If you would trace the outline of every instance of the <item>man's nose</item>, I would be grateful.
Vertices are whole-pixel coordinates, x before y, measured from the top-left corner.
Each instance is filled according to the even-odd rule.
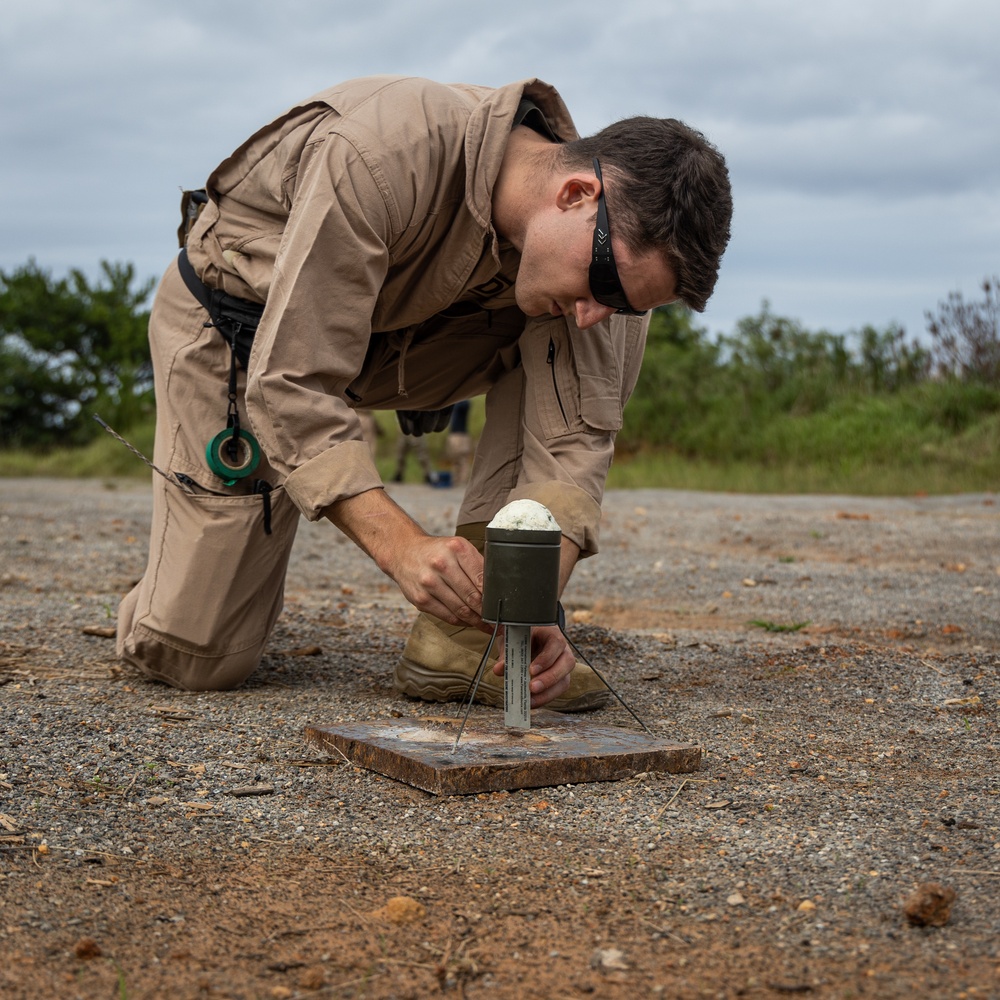
[[[582,331],[600,322],[609,318],[617,311],[612,307],[603,305],[591,299],[580,299],[576,303],[575,314],[576,324]]]

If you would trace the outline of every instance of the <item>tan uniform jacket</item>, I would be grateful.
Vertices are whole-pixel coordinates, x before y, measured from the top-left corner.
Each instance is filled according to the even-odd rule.
[[[499,239],[491,223],[491,195],[521,96],[533,99],[560,138],[577,137],[569,112],[554,88],[534,78],[495,89],[386,76],[351,80],[314,96],[261,129],[215,171],[208,182],[210,200],[188,239],[188,254],[206,284],[266,305],[251,357],[246,406],[253,430],[296,506],[312,520],[333,502],[382,485],[354,411],[370,346],[378,337],[399,337],[399,408],[432,408],[455,400],[418,393],[406,382],[406,332],[459,301],[475,302],[492,309],[514,305],[513,286],[520,257]],[[524,407],[524,446],[514,497],[532,497],[547,504],[585,554],[595,551],[601,498],[624,403],[637,378],[647,325],[642,320],[619,317],[582,333],[566,318],[527,319],[519,345],[523,363],[545,364],[538,344],[572,340],[572,362],[552,369],[552,382],[573,405],[545,413],[530,401]],[[440,363],[461,366],[461,344]]]

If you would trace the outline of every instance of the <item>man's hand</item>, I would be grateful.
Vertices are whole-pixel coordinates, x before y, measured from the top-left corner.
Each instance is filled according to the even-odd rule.
[[[469,541],[460,537],[438,537],[429,535],[381,489],[374,489],[335,503],[325,511],[326,516],[367,553],[386,574],[396,582],[406,599],[419,610],[429,613],[452,625],[469,625],[490,633],[493,628],[482,621],[483,557]]]
[[[411,541],[396,553],[386,572],[393,578],[408,601],[419,609],[453,625],[472,625],[483,631],[492,632],[492,626],[485,624],[481,616],[484,561],[477,549],[466,539],[459,537],[440,537],[426,535]]]
[[[537,626],[532,629],[532,660],[529,668],[531,675],[530,688],[532,709],[539,708],[565,693],[570,685],[570,676],[575,664],[575,658],[567,641],[557,626]],[[493,669],[494,674],[502,677],[504,670],[503,654]]]

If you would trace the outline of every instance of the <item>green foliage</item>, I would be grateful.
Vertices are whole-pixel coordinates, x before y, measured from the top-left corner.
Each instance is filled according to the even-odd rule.
[[[995,377],[998,280],[984,283],[985,300],[968,304],[954,293],[932,318],[930,351],[895,326],[839,334],[808,330],[795,320],[775,315],[766,300],[756,315],[743,318],[729,335],[710,336],[684,307],[668,306],[653,313],[641,374],[626,412],[609,481],[611,487],[668,487],[755,492],[846,492],[875,494],[995,489],[1000,477],[1000,385]],[[88,418],[96,410],[147,455],[152,455],[153,423],[145,305],[153,283],[135,289],[133,267],[103,263],[100,282],[92,286],[79,271],[56,281],[32,263],[9,274],[0,272],[0,475],[149,475],[148,468]],[[397,425],[394,413],[378,412],[377,464],[384,477],[392,474]],[[482,398],[474,400],[469,427],[475,439],[481,431],[485,413]],[[432,462],[444,469],[444,435],[430,435]]]
[[[870,326],[846,336],[807,330],[795,321],[774,315],[766,301],[758,314],[741,320],[732,334],[710,340],[705,330],[692,326],[690,314],[674,306],[654,313],[642,371],[628,408],[617,451],[631,468],[613,467],[611,485],[671,485],[713,489],[778,490],[881,492],[912,483],[914,489],[994,488],[1000,468],[995,429],[1000,416],[1000,391],[976,378],[931,379],[932,354],[895,325],[881,331]]]
[[[644,445],[671,445],[681,451],[698,452],[713,435],[712,417],[724,408],[729,392],[721,362],[719,345],[708,341],[703,330],[692,325],[690,311],[680,306],[669,306],[653,311],[639,380],[627,408],[626,424],[618,440],[619,449],[625,453],[637,450]]]
[[[764,412],[812,413],[826,406],[830,399],[831,386],[846,384],[851,374],[850,354],[842,337],[823,332],[811,333],[796,321],[772,315],[768,302],[764,302],[759,315],[739,320],[734,336],[720,339],[727,355],[729,372],[741,391],[743,416],[748,417]]]
[[[882,332],[868,326],[854,337],[858,346],[853,347],[847,336],[807,330],[796,321],[774,315],[765,301],[759,314],[739,320],[734,334],[709,341],[706,331],[691,326],[691,314],[676,306],[656,311],[652,319],[642,372],[628,410],[620,445],[626,454],[643,445],[664,446],[685,455],[712,459],[766,457],[769,426],[782,418],[803,418],[829,411],[848,397],[855,399],[873,394],[895,393],[924,380],[930,368],[929,353],[918,345],[906,342],[904,330],[893,326]]]
[[[32,359],[23,348],[8,337],[0,337],[0,440],[5,447],[13,444],[34,445],[45,433],[39,430],[53,425],[65,388],[63,379],[59,373]]]
[[[155,284],[151,280],[135,288],[135,273],[132,264],[112,264],[102,260],[100,280],[92,284],[80,270],[71,270],[66,278],[55,279],[33,261],[11,272],[0,272],[0,442],[5,447],[44,447],[81,444],[102,433],[89,416],[97,411],[117,427],[126,429],[152,411],[152,374],[146,335],[148,312],[143,308]]]
[[[860,365],[863,386],[871,392],[895,391],[926,379],[931,371],[932,358],[931,353],[919,344],[907,342],[905,328],[893,325],[882,332],[871,326],[865,326],[860,333]]]
[[[769,632],[782,633],[792,633],[800,631],[811,623],[811,620],[789,623],[777,623],[772,621],[756,619],[749,622],[750,625],[757,627]]]

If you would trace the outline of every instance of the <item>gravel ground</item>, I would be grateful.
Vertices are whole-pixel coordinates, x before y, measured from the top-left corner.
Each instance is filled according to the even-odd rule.
[[[657,733],[702,746],[702,770],[691,776],[642,774],[628,780],[464,797],[436,797],[324,755],[302,738],[305,726],[452,711],[399,698],[391,689],[391,669],[407,634],[411,614],[391,584],[330,526],[302,524],[289,574],[285,609],[260,672],[235,693],[185,694],[141,680],[115,662],[112,638],[116,603],[143,570],[150,508],[149,486],[129,482],[0,480],[0,899],[0,995],[7,997],[421,997],[441,991],[469,997],[1000,997],[1000,778],[997,767],[1000,536],[994,495],[939,498],[769,497],[658,491],[612,492],[606,499],[602,554],[580,565],[565,599],[574,639]],[[403,485],[391,491],[430,531],[447,531],[458,505],[455,491]],[[928,882],[957,894],[944,926],[917,927],[904,916],[903,902]],[[608,709],[594,720],[631,726],[621,709]]]

